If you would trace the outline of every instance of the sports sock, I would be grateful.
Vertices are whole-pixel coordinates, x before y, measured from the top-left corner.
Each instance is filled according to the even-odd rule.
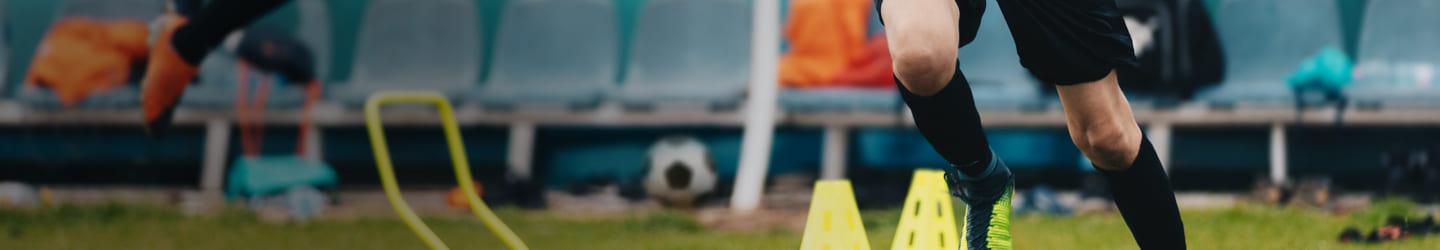
[[[942,90],[931,96],[922,96],[912,93],[901,84],[897,76],[896,81],[902,98],[910,108],[917,128],[939,154],[961,172],[970,176],[976,176],[985,171],[990,164],[992,155],[981,122],[971,89],[963,74],[957,65],[954,75]]]
[[[1117,171],[1099,170],[1107,179],[1116,205],[1137,243],[1141,249],[1186,249],[1183,224],[1168,177],[1151,143],[1143,135],[1138,155],[1129,169]]]
[[[230,33],[247,25],[287,2],[289,0],[214,0],[199,11],[196,15],[190,16],[189,22],[176,30],[171,41],[173,46],[181,58],[191,65],[198,65],[210,51],[219,45]]]

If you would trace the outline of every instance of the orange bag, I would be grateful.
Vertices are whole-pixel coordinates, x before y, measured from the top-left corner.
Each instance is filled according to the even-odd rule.
[[[54,92],[64,106],[73,106],[92,94],[105,92],[124,85],[131,71],[131,63],[145,58],[148,53],[148,28],[144,22],[137,20],[103,21],[80,17],[63,19],[55,23],[40,44],[25,80],[27,85],[48,88]]]

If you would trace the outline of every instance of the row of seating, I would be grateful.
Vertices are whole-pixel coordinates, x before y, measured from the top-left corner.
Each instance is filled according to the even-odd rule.
[[[1340,48],[1343,44],[1340,11],[1335,3],[1317,3],[1311,0],[1216,0],[1213,17],[1225,58],[1225,79],[1217,86],[1203,90],[1197,97],[1197,103],[1218,106],[1280,107],[1289,108],[1295,106],[1297,93],[1286,84],[1287,79],[1303,61],[1327,47]],[[1342,91],[1352,102],[1362,106],[1440,107],[1440,28],[1429,24],[1440,23],[1440,1],[1422,0],[1368,0],[1354,61],[1356,68],[1354,82]],[[987,109],[1022,109],[1053,106],[1053,98],[1043,98],[1034,81],[1018,63],[1012,39],[1000,13],[991,12],[984,16],[976,40],[960,50],[959,61],[972,85],[978,105]],[[792,91],[782,96],[781,102],[793,110],[845,110],[856,111],[897,110],[900,104],[893,91],[838,89],[834,90]]]
[[[441,91],[453,99],[495,106],[560,106],[582,108],[597,106],[602,100],[617,100],[629,106],[646,106],[661,103],[690,103],[734,108],[744,97],[749,62],[750,4],[744,0],[650,0],[645,4],[633,33],[631,51],[623,80],[619,77],[621,32],[612,0],[529,0],[508,2],[494,39],[483,39],[474,0],[370,0],[361,23],[349,82],[331,84],[327,97],[349,105],[359,105],[374,91],[389,89]],[[193,107],[224,107],[234,98],[235,58],[218,52],[203,63],[201,78],[182,102]],[[160,14],[164,0],[66,0],[58,6],[58,17],[128,18],[149,19]],[[300,0],[297,34],[318,52],[329,52],[329,25],[322,0]],[[127,108],[138,104],[136,87],[131,86],[89,98],[80,106],[94,108]],[[34,107],[58,107],[58,101],[46,89],[25,86],[13,97]],[[286,106],[297,105],[302,96],[299,87],[279,89],[269,97],[271,105]],[[480,79],[480,66],[485,46],[493,46],[488,79]]]
[[[632,107],[684,103],[733,108],[744,99],[749,66],[750,1],[741,0],[649,0],[639,12],[632,38],[622,39],[614,0],[514,0],[505,5],[494,39],[484,39],[474,0],[370,0],[361,24],[349,82],[329,85],[328,98],[349,105],[359,105],[369,94],[382,89],[437,90],[463,102],[499,107],[542,106],[589,108],[611,100]],[[1322,47],[1341,45],[1339,12],[1334,4],[1315,4],[1308,0],[1219,0],[1213,15],[1225,53],[1226,82],[1199,95],[1199,100],[1211,103],[1289,105],[1294,96],[1283,81],[1301,61]],[[1433,104],[1440,101],[1440,81],[1433,76],[1440,62],[1440,30],[1426,23],[1440,23],[1440,3],[1426,0],[1370,0],[1356,59],[1360,74],[1347,92],[1359,102],[1399,102]],[[993,11],[984,16],[977,40],[960,50],[960,64],[970,80],[982,107],[991,108],[1042,106],[1054,101],[1042,97],[1036,83],[1020,65],[1002,14]],[[902,105],[892,90],[823,89],[815,90],[787,90],[781,94],[781,106],[794,111],[895,111]],[[223,54],[207,58],[200,81],[183,102],[189,107],[228,107],[234,90],[234,58]],[[147,19],[158,15],[164,0],[63,0],[56,16],[126,17]],[[329,53],[330,35],[324,1],[299,0],[298,35],[322,53]],[[138,103],[134,87],[89,98],[82,107],[132,107]],[[35,107],[57,106],[53,96],[42,89],[24,88],[12,96]],[[299,105],[302,91],[298,88],[284,88],[271,95],[272,106]],[[490,58],[488,79],[482,79],[479,71],[482,58]],[[629,52],[622,68],[620,51]],[[630,51],[619,49],[628,39]],[[319,69],[330,69],[325,59]]]
[[[1300,63],[1327,46],[1340,47],[1343,42],[1340,25],[1340,13],[1335,4],[1318,4],[1310,0],[1220,0],[1214,18],[1226,57],[1226,81],[1218,87],[1200,95],[1200,99],[1208,102],[1241,105],[1291,105],[1295,99],[1295,94],[1284,82]],[[1440,26],[1431,25],[1440,22],[1440,2],[1428,0],[1368,0],[1354,62],[1357,69],[1354,83],[1343,90],[1352,101],[1363,104],[1440,106],[1440,81],[1433,72],[1440,71]]]

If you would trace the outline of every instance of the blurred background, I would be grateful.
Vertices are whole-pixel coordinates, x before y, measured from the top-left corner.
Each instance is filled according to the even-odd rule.
[[[948,166],[916,131],[895,89],[883,31],[870,0],[295,0],[248,27],[207,59],[176,114],[176,126],[160,135],[141,130],[138,91],[152,19],[178,8],[167,0],[4,0],[0,12],[0,194],[0,248],[28,249],[353,248],[420,248],[385,202],[362,110],[368,96],[386,90],[437,91],[454,103],[470,167],[484,199],[535,248],[795,249],[815,179],[849,179],[875,246],[887,245],[914,169]],[[1440,240],[1430,238],[1440,187],[1440,0],[1118,0],[1142,67],[1120,70],[1121,84],[1171,175],[1194,248],[1323,248],[1395,243],[1397,247],[1434,248]],[[1051,85],[1037,82],[1019,63],[1002,14],[991,0],[975,42],[959,50],[960,65],[972,83],[993,148],[1017,173],[1017,214],[1016,233],[1017,247],[1037,249],[1134,248],[1107,198],[1104,184],[1066,135],[1063,111]],[[481,225],[468,221],[436,111],[407,106],[384,109],[385,127],[398,178],[412,206],[436,225],[443,237],[479,249],[500,248]],[[287,48],[280,58],[256,58],[250,50]],[[319,85],[294,80],[293,74],[315,75]],[[265,70],[265,62],[296,71]]]

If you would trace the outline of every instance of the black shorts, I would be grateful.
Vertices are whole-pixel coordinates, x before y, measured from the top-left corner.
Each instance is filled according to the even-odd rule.
[[[1021,63],[1026,68],[1038,79],[1044,82],[1060,85],[1069,85],[1097,80],[1104,77],[1113,69],[1124,67],[1136,67],[1138,62],[1134,56],[1130,36],[1114,0],[996,0],[1011,31]],[[961,13],[959,24],[960,47],[964,46],[974,39],[985,10],[985,0],[954,0]],[[883,0],[875,0],[875,7],[878,13]]]

